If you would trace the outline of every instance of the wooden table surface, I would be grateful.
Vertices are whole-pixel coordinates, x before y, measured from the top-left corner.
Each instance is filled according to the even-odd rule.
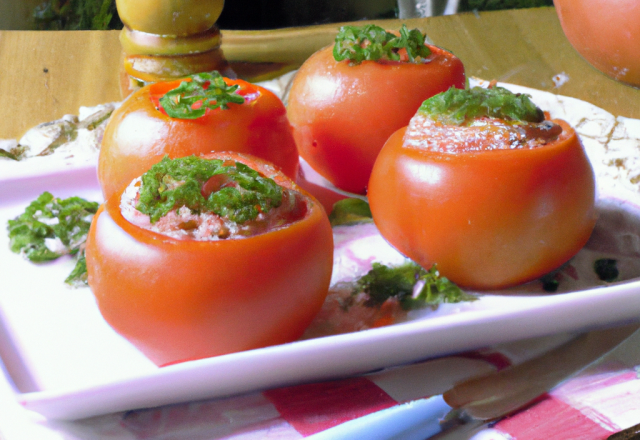
[[[577,98],[593,103],[616,115],[640,118],[640,90],[618,83],[595,70],[578,55],[565,38],[553,8],[537,8],[404,20],[409,27],[420,27],[438,45],[451,50],[465,63],[467,75],[519,84]],[[17,138],[33,125],[58,118],[65,114],[77,114],[78,108],[121,99],[118,82],[121,54],[118,31],[0,31],[0,139]],[[223,31],[223,48],[228,59],[235,62],[247,60],[264,62],[271,61],[298,65],[315,50],[331,42],[338,25],[323,25],[310,28],[269,31]],[[556,87],[552,77],[564,73],[568,79],[564,84]],[[399,28],[398,19],[379,23],[388,28]]]

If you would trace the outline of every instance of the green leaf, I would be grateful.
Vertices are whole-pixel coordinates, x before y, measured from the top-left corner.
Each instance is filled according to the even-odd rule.
[[[445,277],[441,277],[435,265],[431,267],[428,271],[412,261],[399,266],[391,267],[378,263],[373,263],[372,269],[358,280],[352,294],[354,296],[362,292],[368,295],[365,305],[371,307],[379,307],[390,298],[396,298],[399,302],[403,309],[407,310],[427,307],[436,308],[443,303],[456,303],[466,301],[475,301],[476,297],[466,293]],[[419,282],[424,283],[418,294],[414,296],[415,285]]]
[[[31,261],[36,263],[54,260],[65,254],[80,254],[78,263],[72,273],[73,279],[85,277],[82,273],[84,269],[80,260],[84,258],[83,249],[93,216],[97,211],[99,204],[76,197],[61,199],[54,197],[50,192],[44,192],[36,200],[29,204],[24,213],[14,219],[8,221],[10,248],[13,252],[22,254]]]
[[[35,8],[32,14],[32,18],[37,29],[42,30],[97,30],[122,29],[122,23],[118,15],[115,0],[45,0]]]
[[[111,8],[113,1],[111,0],[103,0],[99,5],[99,9],[92,19],[92,29],[108,29],[109,24],[111,21],[113,16],[113,12]]]
[[[394,61],[400,61],[399,50],[405,49],[410,62],[416,63],[430,55],[432,51],[425,44],[426,36],[417,29],[410,30],[403,24],[397,36],[376,25],[369,24],[362,26],[344,26],[340,28],[335,40],[333,51],[334,59],[338,61],[348,60],[354,64],[359,64],[364,60],[375,61],[381,60]]]
[[[445,277],[441,277],[435,263],[428,271],[422,270],[419,278],[424,284],[418,295],[414,298],[410,298],[410,302],[406,306],[409,308],[420,308],[426,305],[434,308],[443,303],[455,303],[467,301],[473,301],[478,298],[464,292],[460,288]]]
[[[530,99],[529,95],[523,94],[515,94],[505,88],[497,87],[487,88],[475,87],[471,89],[457,89],[452,87],[447,91],[434,96],[424,101],[418,112],[426,115],[435,120],[448,125],[461,125],[477,118],[486,117],[493,117],[502,119],[526,122],[543,122],[544,114]]]
[[[335,203],[329,217],[332,226],[346,225],[350,225],[373,222],[371,211],[368,203],[362,199],[356,198],[346,198]]]
[[[73,197],[66,199],[55,198],[51,193],[45,192],[27,207],[23,214],[8,222],[8,227],[10,242],[10,247],[13,252],[21,253],[34,262],[49,261],[65,254],[75,254],[84,242],[90,226],[92,217],[97,211],[99,205],[95,202],[90,202],[78,197]],[[47,247],[47,239],[52,240],[58,239],[62,245],[60,251],[55,251]]]
[[[283,189],[273,180],[262,176],[258,172],[239,162],[232,166],[225,166],[221,160],[208,160],[194,156],[172,159],[166,156],[143,175],[139,201],[136,207],[140,212],[149,215],[152,223],[157,221],[170,211],[184,206],[195,212],[212,212],[237,223],[243,223],[256,218],[260,212],[266,212],[281,205],[283,196]],[[223,175],[235,185],[225,186],[211,193],[206,200],[201,191],[205,182],[215,175]]]
[[[236,92],[239,87],[238,85],[228,86],[218,71],[194,74],[188,77],[192,81],[182,81],[178,87],[166,93],[159,101],[162,107],[170,117],[181,119],[196,119],[205,115],[207,109],[228,109],[230,103],[239,104],[244,104],[244,98]]]
[[[70,274],[65,280],[65,284],[66,283],[73,287],[80,287],[88,285],[88,277],[85,254],[84,250],[80,252],[79,251],[75,267]]]
[[[560,282],[558,278],[558,273],[559,272],[555,271],[544,275],[538,280],[542,283],[542,287],[545,292],[553,293],[557,291],[559,287]]]
[[[619,271],[617,267],[617,260],[608,258],[604,258],[594,261],[594,270],[601,281],[612,282],[619,276]]]

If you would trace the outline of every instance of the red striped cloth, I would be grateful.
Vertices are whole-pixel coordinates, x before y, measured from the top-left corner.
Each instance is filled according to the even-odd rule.
[[[311,437],[360,418],[404,407],[408,403],[441,394],[460,381],[523,362],[567,341],[566,335],[544,339],[505,344],[495,348],[426,361],[421,363],[399,367],[360,377],[293,386],[229,398],[132,411],[56,426],[61,431],[71,430],[88,438],[101,438],[113,440],[160,439],[294,440]],[[586,440],[605,439],[612,434],[640,422],[640,331],[633,341],[629,341],[602,362],[556,388],[529,407],[477,433],[475,440]]]

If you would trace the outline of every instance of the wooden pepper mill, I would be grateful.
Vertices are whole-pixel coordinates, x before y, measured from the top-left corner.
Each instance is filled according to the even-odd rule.
[[[121,77],[121,90],[124,97],[147,83],[176,79],[195,73],[214,70],[218,70],[225,76],[234,76],[220,48],[221,35],[216,23],[223,9],[224,0],[116,0],[117,9],[124,26],[119,38],[125,55]]]

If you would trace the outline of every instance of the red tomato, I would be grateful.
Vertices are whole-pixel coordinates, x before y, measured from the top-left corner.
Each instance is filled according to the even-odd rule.
[[[511,149],[469,152],[441,153],[409,145],[404,129],[397,131],[384,146],[374,167],[369,186],[369,199],[374,220],[382,235],[403,254],[427,268],[436,263],[442,274],[461,286],[480,289],[500,288],[533,280],[565,263],[587,242],[595,223],[595,187],[593,171],[575,131],[563,121],[555,120],[564,129],[557,140],[535,148]]]
[[[224,79],[227,84],[240,86],[237,92],[245,97],[245,103],[240,105],[230,104],[228,110],[219,109],[208,110],[204,117],[192,120],[171,118],[157,108],[159,98],[179,85],[180,81],[157,83],[144,87],[129,97],[113,114],[103,137],[98,166],[98,176],[106,200],[119,192],[135,178],[141,175],[166,154],[171,158],[204,154],[214,151],[235,151],[256,156],[271,162],[282,169],[285,174],[292,178],[296,178],[299,158],[284,106],[278,97],[268,90],[241,80]]]
[[[95,216],[87,239],[86,258],[89,283],[104,319],[116,330],[159,366],[293,341],[300,336],[319,310],[327,293],[332,270],[333,248],[332,231],[326,214],[317,201],[304,193],[303,198],[307,208],[305,217],[284,227],[251,237],[214,241],[178,240],[140,228],[125,220],[120,211],[120,193],[110,197]],[[257,159],[236,154],[218,153],[206,157],[238,160],[272,178],[284,188],[300,190],[295,184],[280,172],[274,175],[272,167]]]
[[[553,0],[564,32],[572,45],[588,62],[601,71],[617,80],[637,86],[640,86],[640,13],[640,3],[636,0]]]
[[[314,169],[340,189],[364,195],[375,159],[388,137],[396,130],[406,125],[424,100],[451,87],[464,88],[465,82],[464,67],[458,58],[442,49],[429,45],[432,52],[425,64],[365,61],[358,65],[350,65],[348,61],[335,62],[330,46],[312,55],[303,65],[295,77],[289,97],[287,112],[294,130],[294,135],[300,154]]]

